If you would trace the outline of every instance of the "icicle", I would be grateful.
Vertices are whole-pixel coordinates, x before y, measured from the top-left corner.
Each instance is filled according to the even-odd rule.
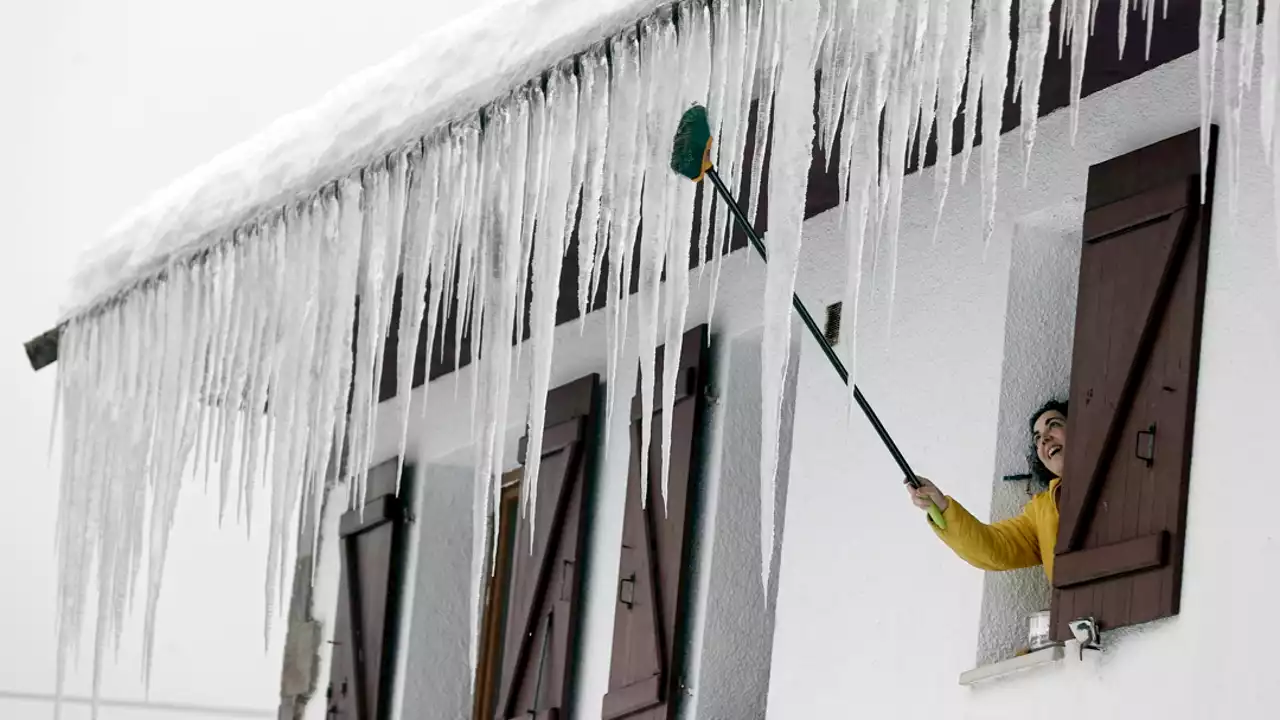
[[[712,100],[713,44],[711,18],[709,8],[700,2],[684,6],[687,19],[681,27],[682,52],[686,66],[684,100],[687,106],[696,102],[708,107],[715,107],[717,102]],[[711,255],[711,243],[715,236],[711,223],[711,210],[716,194],[711,187],[705,187],[698,196],[698,239],[691,238],[691,259],[697,266],[700,280]],[[711,139],[718,140],[721,111],[717,109],[713,117],[709,117]],[[715,89],[721,96],[718,104],[723,105],[723,85]]]
[[[925,55],[928,48],[928,35],[930,31],[931,0],[920,0],[913,8],[911,24],[906,30],[908,34],[903,52],[909,66],[900,69],[902,76],[902,96],[899,101],[905,103],[906,119],[905,132],[906,148],[904,152],[904,171],[913,146],[919,147],[915,140],[920,131],[919,124],[922,120],[923,106]]]
[[[889,255],[889,287],[887,337],[892,338],[892,321],[896,282],[897,248],[904,177],[910,147],[912,118],[918,115],[918,106],[914,97],[915,77],[920,70],[922,39],[928,17],[928,0],[912,0],[903,4],[895,23],[893,50],[896,57],[889,60],[892,71],[884,112],[885,148],[882,161],[884,178],[888,181],[881,186],[880,207],[884,222],[884,237]]]
[[[1212,120],[1212,114],[1216,67],[1217,41],[1220,18],[1223,11],[1223,0],[1202,0],[1199,30],[1200,47],[1198,55],[1200,97],[1201,203],[1207,201],[1207,180],[1208,174],[1210,127]]]
[[[403,247],[406,239],[407,213],[408,174],[411,151],[392,153],[387,159],[389,175],[387,233],[383,255],[383,269],[376,285],[380,286],[379,309],[374,352],[374,365],[368,398],[368,432],[364,450],[366,473],[370,462],[370,456],[374,441],[372,429],[377,427],[376,421],[381,392],[381,383],[386,352],[386,344],[391,328],[392,310],[402,266]],[[401,481],[401,474],[398,469],[395,480],[395,492],[399,496]],[[324,458],[314,458],[314,463],[323,464]]]
[[[209,474],[212,464],[209,460],[210,448],[214,431],[210,424],[216,417],[216,404],[213,400],[217,391],[215,386],[220,376],[221,343],[225,311],[224,288],[227,274],[224,268],[227,249],[223,243],[211,255],[211,300],[205,320],[212,328],[206,351],[208,356],[200,390],[199,400],[203,405],[200,414],[200,426],[197,432],[198,440],[195,463],[198,470],[203,467],[204,473],[203,487],[207,493]]]
[[[1074,145],[1079,123],[1079,112],[1089,39],[1092,34],[1092,23],[1096,12],[1098,0],[1069,0],[1074,3],[1070,91],[1070,115],[1071,143]],[[1089,32],[1083,32],[1087,21],[1090,26]]]
[[[991,41],[987,37],[989,29],[988,19],[991,13],[991,5],[1000,0],[975,0],[976,9],[972,15],[968,65],[969,70],[964,107],[964,125],[961,167],[961,184],[966,183],[975,136],[978,126],[979,104],[986,75],[988,47]]]
[[[655,366],[657,348],[659,285],[669,245],[671,202],[670,190],[678,180],[674,174],[666,171],[669,161],[670,143],[678,124],[679,108],[667,89],[670,83],[679,81],[680,74],[674,28],[669,19],[651,17],[642,23],[641,52],[642,87],[650,113],[648,120],[648,138],[641,162],[655,170],[644,179],[641,204],[643,234],[637,249],[639,253],[639,285],[637,295],[637,338],[639,358],[639,391],[641,402],[641,444],[638,450],[641,506],[647,506],[654,395],[656,387]]]
[[[535,536],[538,483],[547,394],[550,389],[556,311],[559,298],[559,281],[570,235],[572,206],[576,204],[581,178],[562,171],[547,173],[546,210],[538,224],[533,250],[532,301],[530,317],[530,344],[533,357],[530,376],[528,416],[526,422],[529,451],[526,456],[521,491],[527,491],[530,551]],[[549,113],[545,152],[550,166],[560,167],[577,154],[578,138],[578,82],[571,69],[561,68],[551,74],[548,80],[547,98]],[[516,297],[517,307],[523,306],[522,298]]]
[[[755,70],[755,54],[750,39],[751,34],[749,18],[754,18],[754,13],[745,0],[737,0],[728,4],[729,21],[727,59],[725,96],[721,120],[717,121],[720,131],[716,164],[733,192],[739,187],[739,171],[745,150],[746,122],[751,95],[750,89]],[[727,208],[722,206],[716,217],[718,228],[710,228],[719,238],[713,241],[717,257],[713,267],[707,317],[713,318],[723,263],[722,254],[728,250],[733,221]]]
[[[842,210],[842,229],[846,238],[847,268],[845,290],[842,302],[843,334],[848,340],[846,364],[849,375],[848,390],[848,412],[851,417],[857,407],[853,394],[857,372],[857,332],[862,271],[862,262],[869,210],[871,182],[877,163],[878,133],[877,126],[870,123],[861,123],[848,139],[845,149],[850,161],[849,175],[857,184],[850,188]],[[871,108],[858,108],[859,114],[871,113]],[[862,102],[867,103],[872,99],[864,97]],[[941,162],[950,162],[947,156]]]
[[[1057,0],[1058,11],[1058,34],[1057,53],[1059,60],[1063,57],[1065,45],[1073,36],[1074,13],[1073,0]]]
[[[829,13],[820,64],[822,76],[819,99],[818,122],[820,145],[824,152],[828,171],[834,154],[835,140],[848,81],[853,65],[854,48],[851,34],[858,7],[858,0],[852,2],[834,3],[824,3],[823,11]]]
[[[482,348],[478,369],[487,392],[477,400],[481,403],[483,428],[477,447],[480,453],[475,472],[476,516],[473,539],[474,565],[473,593],[479,593],[484,586],[484,574],[492,565],[491,539],[497,528],[493,517],[503,465],[504,431],[511,386],[513,357],[512,340],[517,309],[523,307],[523,296],[517,294],[518,278],[527,245],[532,241],[518,221],[522,215],[511,211],[530,201],[529,180],[514,181],[534,171],[536,158],[531,151],[528,163],[522,160],[525,139],[532,127],[531,114],[524,111],[525,96],[518,96],[514,127],[509,131],[517,153],[498,175],[496,183],[484,187],[484,194],[476,199],[488,210],[498,203],[508,208],[508,212],[494,214],[490,233],[481,239],[480,265],[486,278]],[[497,162],[491,147],[484,157],[485,162]],[[478,595],[472,597],[473,605],[480,602]],[[473,638],[479,625],[473,624]]]
[[[254,227],[249,253],[249,298],[245,301],[249,308],[248,349],[243,370],[244,377],[241,434],[235,446],[240,449],[240,462],[236,468],[239,488],[236,517],[239,522],[244,523],[244,512],[249,495],[253,492],[252,478],[254,474],[258,438],[260,430],[261,409],[266,382],[262,369],[268,349],[273,345],[267,334],[270,324],[274,288],[269,276],[271,268],[267,263],[271,246],[272,225],[265,221]],[[170,393],[176,402],[176,389]]]
[[[1021,0],[1018,47],[1018,76],[1021,82],[1014,92],[1021,91],[1022,132],[1024,163],[1023,186],[1028,182],[1032,153],[1035,141],[1039,110],[1040,89],[1050,32],[1050,14],[1053,0]]]
[[[1129,0],[1121,0],[1117,3],[1119,16],[1117,28],[1118,28],[1117,38],[1118,42],[1118,58],[1123,59],[1127,39],[1129,7]]]
[[[356,507],[363,507],[365,495],[364,486],[368,468],[366,455],[371,427],[371,412],[375,390],[374,381],[375,355],[381,325],[382,275],[385,269],[390,208],[389,172],[383,161],[376,168],[365,173],[362,211],[363,221],[361,243],[359,291],[356,300],[358,311],[354,376],[349,435],[349,463],[345,475],[355,491]]]
[[[274,449],[269,487],[269,535],[267,571],[262,592],[266,609],[263,628],[264,647],[268,640],[277,605],[280,571],[288,524],[285,509],[290,477],[309,440],[303,416],[308,398],[299,398],[306,393],[316,346],[317,325],[334,314],[316,306],[311,297],[334,301],[332,284],[323,284],[317,279],[321,272],[320,254],[328,249],[313,241],[310,233],[321,227],[327,239],[336,220],[331,212],[324,212],[324,217],[317,217],[322,209],[311,203],[287,218],[288,226],[286,242],[289,246],[290,258],[299,265],[289,276],[289,284],[284,301],[293,323],[273,373],[272,421],[278,431],[287,435]]]
[[[665,518],[667,507],[674,407],[684,327],[689,300],[691,251],[698,246],[691,245],[695,212],[696,186],[671,173],[666,173],[669,217],[666,257],[667,275],[664,285],[666,293],[666,326],[661,384],[661,412],[662,416],[660,486]],[[680,73],[683,82],[675,95],[669,125],[665,129],[674,138],[682,112],[692,104],[706,102],[710,74],[708,60],[710,37],[709,19],[704,5],[688,7],[678,40],[679,49],[677,66],[669,70]],[[706,201],[703,202],[703,229],[708,222]]]
[[[519,372],[524,345],[526,316],[524,302],[528,295],[528,284],[530,276],[534,239],[538,224],[545,217],[546,190],[551,174],[548,131],[551,111],[549,100],[541,84],[535,83],[531,89],[529,169],[529,181],[526,188],[522,234],[515,298],[515,369]],[[522,515],[527,510],[528,486],[521,484],[521,501]]]
[[[787,6],[785,52],[782,58],[773,155],[770,172],[770,255],[766,273],[764,337],[762,351],[762,380],[761,519],[762,581],[765,597],[769,596],[774,536],[775,490],[783,395],[790,354],[791,300],[798,266],[811,147],[814,134],[811,112],[814,97],[812,56],[817,32],[818,0],[796,0]]]
[[[251,303],[234,300],[250,293],[255,286],[254,267],[246,260],[250,255],[251,244],[255,245],[259,240],[256,234],[247,236],[241,233],[238,244],[232,248],[231,265],[236,269],[229,300],[235,306],[228,309],[232,320],[229,333],[228,360],[225,370],[227,376],[224,382],[225,392],[221,399],[220,416],[221,438],[219,444],[220,486],[219,501],[219,524],[223,524],[230,497],[232,472],[238,465],[231,459],[236,447],[236,433],[237,425],[242,416],[242,402],[248,346],[252,341],[252,329]]]
[[[1011,50],[1010,27],[1011,0],[989,0],[988,12],[985,18],[987,29],[984,34],[984,42],[987,46],[984,56],[982,154],[983,193],[985,217],[983,234],[985,247],[989,242],[994,231],[996,201],[998,184],[997,177],[999,162],[1000,133],[1007,78],[1008,59]]]
[[[935,0],[929,4],[928,31],[924,38],[925,44],[922,53],[923,61],[921,72],[924,84],[921,93],[919,131],[916,140],[915,166],[919,169],[924,169],[925,149],[934,127],[940,86],[942,78],[943,60],[949,28],[948,18],[950,11],[951,0]],[[946,156],[940,150],[939,158]]]
[[[579,248],[579,311],[582,322],[579,327],[585,327],[586,317],[596,297],[601,267],[607,244],[601,217],[602,196],[604,192],[605,172],[609,141],[609,121],[610,103],[609,68],[602,50],[592,50],[584,58],[584,93],[582,101],[589,111],[585,115],[587,139],[584,144],[586,148],[586,168],[582,197],[582,211],[578,228]]]
[[[1224,45],[1224,79],[1226,104],[1225,145],[1227,156],[1227,180],[1228,210],[1227,217],[1234,218],[1238,197],[1240,154],[1241,117],[1245,94],[1251,85],[1257,26],[1258,0],[1241,0],[1226,4],[1226,15]]]
[[[397,338],[396,383],[399,436],[397,478],[403,474],[407,442],[413,378],[420,335],[426,307],[427,279],[434,246],[433,225],[436,215],[439,151],[433,141],[412,151],[407,157],[408,172],[406,182],[406,221],[403,246],[403,277],[401,285],[401,310]],[[423,382],[423,395],[429,383]]]
[[[774,117],[774,93],[782,50],[783,17],[786,3],[763,3],[759,44],[759,91],[756,97],[757,105],[754,150],[749,178],[750,190],[743,207],[749,218],[754,219],[758,217],[761,187],[763,182],[765,153]]]
[[[610,343],[606,393],[606,428],[610,428],[618,385],[618,367],[620,352],[626,337],[626,322],[632,273],[632,251],[639,223],[640,190],[644,182],[648,157],[645,150],[647,138],[641,110],[642,104],[639,37],[635,30],[630,30],[612,42],[613,72],[611,90],[613,116],[610,122],[611,134],[620,140],[610,144],[610,165],[613,169],[613,196],[607,205],[611,210],[608,261],[610,271],[607,312],[610,334]]]
[[[1275,162],[1275,146],[1277,99],[1280,89],[1280,12],[1264,13],[1262,33],[1262,63],[1260,113],[1261,134],[1265,155],[1269,161]]]
[[[497,173],[483,147],[470,141],[479,138],[479,128],[470,128],[468,132],[468,163],[478,167],[478,171],[470,174],[475,180],[466,192],[467,203],[462,210],[464,221],[461,229],[468,235],[483,238],[492,233],[492,220],[483,214],[483,189],[487,188],[487,178]],[[474,364],[480,361],[483,348],[483,331],[486,309],[482,299],[487,291],[488,275],[482,271],[482,261],[478,252],[475,261],[475,287],[466,296],[469,309],[467,315],[459,315],[459,322],[469,320],[469,335],[472,339],[473,349],[471,360]],[[474,412],[480,387],[478,373],[472,373],[470,404]],[[455,393],[458,384],[455,379]]]
[[[960,109],[970,48],[971,6],[968,0],[951,0],[943,65],[947,72],[940,84],[939,106],[942,113],[938,126],[936,173],[938,193],[937,209],[933,239],[936,243],[946,199],[948,194],[953,162],[953,131],[956,117]],[[971,106],[966,106],[966,114],[972,113]]]
[[[477,197],[483,186],[480,182],[480,163],[479,127],[469,125],[458,128],[455,170],[450,180],[459,184],[459,191],[455,190],[452,234],[457,237],[456,270],[458,274],[455,289],[453,276],[455,257],[448,258],[445,270],[446,274],[442,288],[445,293],[452,293],[453,319],[455,323],[454,369],[461,368],[462,340],[468,328],[468,308],[481,301],[476,292],[477,277],[480,271],[478,255],[481,241],[477,226],[480,213],[469,210],[468,202]],[[475,361],[482,340],[473,333],[470,337],[472,347],[472,361]],[[451,304],[447,302],[441,304],[441,311],[445,316],[440,321],[443,328]],[[476,316],[473,308],[470,314]]]

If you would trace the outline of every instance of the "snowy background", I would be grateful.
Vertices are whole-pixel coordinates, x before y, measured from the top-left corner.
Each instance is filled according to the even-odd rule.
[[[0,519],[0,719],[43,720],[53,717],[55,564],[53,546],[59,466],[45,459],[56,368],[33,374],[20,344],[53,325],[75,258],[121,216],[164,185],[259,130],[279,116],[311,103],[352,73],[379,62],[426,31],[487,0],[460,5],[435,1],[369,0],[359,8],[332,0],[228,0],[216,4],[131,0],[48,0],[38,3],[9,3],[0,27],[0,84],[5,112],[0,114],[0,199],[9,257],[0,267],[0,380],[3,384],[0,425],[7,462]],[[160,604],[156,663],[149,702],[138,675],[138,618],[127,624],[121,654],[104,670],[103,687],[103,720],[201,720],[214,717],[274,718],[282,636],[263,652],[261,583],[267,551],[264,527],[247,539],[243,528],[217,528],[215,502],[195,492],[182,496],[167,566],[169,584]],[[69,696],[90,694],[90,656],[67,679]],[[63,718],[88,718],[88,706],[68,705]]]

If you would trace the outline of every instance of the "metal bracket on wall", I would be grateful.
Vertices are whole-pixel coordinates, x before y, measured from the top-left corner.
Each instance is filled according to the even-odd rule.
[[[1103,648],[1101,642],[1100,631],[1094,617],[1077,619],[1070,622],[1070,628],[1079,646],[1079,659],[1083,661],[1083,654],[1085,650],[1093,650],[1101,652]]]

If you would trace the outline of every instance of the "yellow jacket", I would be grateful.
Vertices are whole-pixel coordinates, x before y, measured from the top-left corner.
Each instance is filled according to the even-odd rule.
[[[946,530],[940,530],[930,522],[936,534],[960,557],[972,565],[984,570],[999,571],[1030,567],[1043,564],[1046,576],[1051,583],[1059,519],[1056,497],[1060,479],[1054,479],[1047,490],[1036,495],[1029,501],[1020,515],[996,523],[986,524],[977,519],[953,498],[947,496],[949,503],[943,515],[947,526]]]

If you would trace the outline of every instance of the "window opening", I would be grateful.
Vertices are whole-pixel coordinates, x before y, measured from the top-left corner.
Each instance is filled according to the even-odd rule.
[[[503,476],[498,512],[499,531],[495,573],[488,586],[482,623],[481,651],[478,659],[473,720],[489,720],[493,717],[501,679],[503,640],[511,578],[513,549],[517,526],[521,476],[521,470],[516,469]]]

